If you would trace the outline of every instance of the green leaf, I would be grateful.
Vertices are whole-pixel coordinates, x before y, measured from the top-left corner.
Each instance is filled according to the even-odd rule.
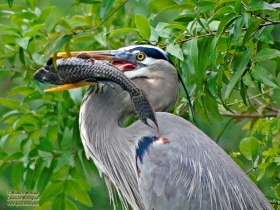
[[[76,0],[76,2],[80,3],[91,4],[95,4],[100,3],[103,1],[101,0]]]
[[[144,16],[140,14],[136,15],[135,16],[135,22],[136,26],[139,31],[140,34],[144,40],[149,40],[149,39],[151,35],[151,31],[149,23],[145,16]]]
[[[45,189],[40,197],[40,198],[39,202],[40,206],[44,203],[48,201],[53,197],[61,193],[64,187],[65,183],[62,181],[58,181],[60,182],[54,182],[52,183]]]
[[[269,72],[264,68],[260,66],[254,66],[252,69],[251,73],[252,77],[258,81],[258,82],[262,83],[271,87],[279,88],[280,87],[276,79],[277,78],[274,78],[270,72]]]
[[[247,11],[251,11],[266,10],[273,11],[275,10],[273,6],[272,6],[266,2],[262,1],[252,1],[249,5],[247,9]]]
[[[234,20],[238,18],[240,16],[237,14],[229,14],[225,16],[220,23],[216,34],[216,37],[219,38],[222,34]]]
[[[196,16],[193,14],[183,14],[185,15],[180,15],[175,17],[173,20],[173,21],[186,23],[187,22],[193,21],[194,20]]]
[[[55,40],[53,44],[50,44],[46,50],[45,51],[45,57],[50,57],[50,55],[54,53],[59,51],[64,45],[72,39],[72,35],[68,34],[64,35]]]
[[[52,178],[51,180],[54,181],[62,181],[66,179],[69,175],[69,173],[71,169],[72,168],[68,165],[62,165],[64,166],[60,167],[53,173]]]
[[[199,114],[199,115],[206,123],[211,124],[211,123],[208,116],[207,109],[204,107],[206,107],[205,102],[203,97],[201,101],[202,103],[201,105],[198,101],[197,99],[194,104],[195,110],[197,110]]]
[[[51,152],[52,152],[53,148],[53,144],[48,140],[44,138],[42,138],[41,137],[40,142],[37,146],[38,149],[42,151]]]
[[[44,23],[52,12],[54,8],[54,5],[53,7],[49,7],[43,10],[40,16],[39,17],[38,22],[40,23]]]
[[[252,160],[256,157],[258,153],[260,148],[260,144],[258,140],[254,137],[248,137],[243,139],[242,139],[239,145],[240,151],[246,159],[251,160]]]
[[[34,89],[30,88],[32,87],[23,86],[19,86],[14,88],[9,92],[8,96],[13,96],[19,94],[24,95],[28,95],[34,92]]]
[[[108,33],[110,34],[109,37],[111,37],[117,34],[132,33],[138,35],[140,35],[138,30],[137,30],[133,28],[124,28],[120,29],[117,29],[110,32]]]
[[[77,200],[83,204],[89,207],[92,207],[93,205],[88,194],[78,183],[73,180],[69,180],[67,183],[66,188],[66,192],[72,197],[76,200]]]
[[[233,13],[234,11],[234,10],[232,6],[226,6],[224,7],[223,7],[217,10],[214,15],[211,19],[212,20],[222,15],[223,16],[229,13]]]
[[[170,3],[167,1],[163,1],[161,0],[159,4],[162,5],[160,6],[164,5],[166,6],[162,7],[164,9],[161,9],[159,13],[158,12],[156,16],[162,16],[167,14],[163,14],[169,11],[176,10],[180,10],[185,9],[190,10],[194,9],[196,5],[193,2],[189,1],[189,3],[184,4],[180,4],[179,5],[177,4],[169,6],[164,4]],[[155,2],[152,1],[150,4]]]
[[[255,61],[260,62],[261,62],[272,59],[278,57],[280,57],[280,51],[275,49],[264,49],[262,50],[261,50],[256,54]]]
[[[207,109],[212,115],[215,119],[219,121],[223,121],[223,117],[220,114],[218,108],[218,106],[215,99],[208,93],[206,93],[206,98],[205,102]]]
[[[212,42],[210,52],[210,61],[213,68],[216,69],[216,65],[217,53],[216,48],[221,36],[223,33],[233,21],[239,17],[239,15],[235,14],[228,14],[228,15],[224,17],[220,23],[216,34]]]
[[[247,66],[251,58],[252,54],[251,49],[247,49],[243,54],[241,61],[236,70],[236,72],[232,79],[230,81],[228,85],[227,86],[225,94],[225,98],[226,102],[228,100],[231,93],[236,84],[240,79],[242,75],[246,69]]]
[[[250,179],[257,185],[257,179],[255,175],[253,174],[249,174]]]
[[[243,78],[243,81],[246,86],[254,88],[255,86],[255,85],[251,78],[250,74],[245,74]]]
[[[13,3],[13,0],[7,0],[7,1],[9,5],[9,7],[12,7]]]
[[[105,0],[107,1],[102,1],[100,12],[100,17],[102,20],[105,16],[113,6],[113,5],[115,1],[116,0]]]
[[[65,203],[65,210],[78,210],[78,207],[71,201],[67,199]]]
[[[19,190],[20,189],[19,186],[20,181],[23,179],[23,173],[24,169],[23,162],[20,162],[16,164],[13,168],[11,176],[12,178],[13,187],[15,190]]]
[[[275,192],[278,197],[280,197],[280,183],[278,183],[275,188]]]
[[[21,102],[13,99],[5,98],[0,98],[0,104],[2,104],[4,106],[8,107],[8,108],[17,110],[23,113],[23,114],[27,114],[31,111],[30,110],[27,104],[22,104],[21,106]]]
[[[29,8],[33,11],[35,10],[37,2],[37,0],[26,0],[26,2]]]
[[[55,210],[62,209],[60,210],[65,210],[65,201],[66,197],[64,193],[63,192],[61,193],[55,197],[54,201],[53,202],[52,209]]]
[[[165,26],[164,29],[167,28],[172,28],[184,31],[186,30],[186,27],[182,25],[178,24],[169,24]]]
[[[215,2],[207,1],[200,1],[202,2],[198,2],[197,5],[200,13],[205,13],[211,11],[209,10],[214,10],[215,6]]]
[[[236,0],[234,8],[234,10],[236,13],[240,13],[241,11],[241,0]]]
[[[264,20],[262,19],[256,19],[253,23],[249,25],[248,29],[247,29],[243,39],[243,44],[241,45],[246,45],[246,43],[248,40],[255,32],[258,28],[260,24],[264,22]]]
[[[243,29],[244,23],[244,15],[243,15],[239,17],[238,17],[234,26],[234,39],[236,40],[237,44],[239,44],[239,40],[240,40]]]
[[[263,169],[263,171],[262,169],[257,177],[257,181],[258,181],[262,178],[265,173],[265,169]]]
[[[194,67],[195,75],[195,81],[198,87],[198,90],[201,91],[202,91],[203,82],[204,78],[204,69],[200,68],[199,69],[198,56],[198,52],[197,37],[194,37],[190,42],[190,55],[193,67]]]
[[[40,29],[42,29],[43,25],[44,24],[38,24],[34,26],[33,25],[32,30],[29,31],[24,34],[24,37],[33,37],[37,34]]]
[[[8,154],[6,152],[2,151],[0,151],[0,160],[2,160],[8,156]]]
[[[167,52],[179,59],[183,61],[183,54],[182,50],[178,44],[169,44],[168,46],[167,44],[166,51]]]
[[[25,65],[26,64],[25,60],[24,51],[22,47],[20,47],[19,50],[19,58],[22,64]]]
[[[30,37],[25,37],[23,38],[16,38],[15,40],[17,44],[25,50],[28,48],[28,42],[29,44]]]
[[[53,157],[49,168],[45,167],[42,171],[41,175],[39,179],[37,188],[39,192],[41,192],[45,191],[45,189],[51,178],[54,170],[55,170],[56,166],[57,166],[58,160],[57,160],[54,158]]]

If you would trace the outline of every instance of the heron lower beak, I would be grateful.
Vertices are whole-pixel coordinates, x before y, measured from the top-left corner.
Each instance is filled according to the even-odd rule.
[[[70,52],[70,56],[72,57],[76,57],[82,55],[90,58],[90,57],[96,60],[116,61],[115,66],[118,68],[122,70],[124,67],[124,65],[117,61],[123,60],[127,60],[127,54],[125,51],[119,50],[103,50],[99,51],[84,51]],[[78,82],[80,83],[62,85],[54,88],[51,88],[44,91],[47,92],[55,92],[67,90],[85,86],[89,85],[93,85],[97,83],[93,82]],[[61,53],[57,53],[56,57],[61,58],[69,58],[69,53],[65,52],[59,52]],[[113,64],[114,66],[114,61]]]

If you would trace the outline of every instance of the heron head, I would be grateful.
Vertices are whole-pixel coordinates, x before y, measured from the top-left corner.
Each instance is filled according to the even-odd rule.
[[[164,51],[157,47],[146,45],[140,45],[136,46],[130,46],[121,48],[117,50],[92,51],[80,52],[72,52],[70,56],[77,56],[82,53],[86,53],[96,60],[107,60],[112,62],[112,64],[125,74],[129,78],[135,82],[140,88],[144,90],[150,99],[156,111],[164,111],[173,106],[176,101],[178,93],[179,82],[178,81],[178,75],[177,71],[175,67]],[[57,56],[60,57],[67,57],[67,53],[58,53]]]

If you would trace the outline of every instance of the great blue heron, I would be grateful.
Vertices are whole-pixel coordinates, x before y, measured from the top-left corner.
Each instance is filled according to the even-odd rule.
[[[193,124],[179,117],[164,111],[173,106],[177,98],[179,85],[177,71],[165,52],[156,47],[144,45],[122,48],[118,50],[91,52],[93,58],[113,60],[113,64],[121,70],[132,80],[147,93],[156,111],[158,130],[147,126],[138,120],[128,127],[122,127],[123,120],[134,113],[130,100],[129,95],[114,83],[115,89],[102,85],[91,86],[84,97],[80,112],[80,129],[81,137],[87,158],[91,158],[94,162],[105,181],[109,191],[110,198],[114,201],[114,189],[117,191],[124,209],[131,205],[133,209],[159,210],[186,209],[215,209],[219,210],[240,209],[262,210],[267,209],[273,209],[269,202],[256,186],[233,160],[213,141]]]

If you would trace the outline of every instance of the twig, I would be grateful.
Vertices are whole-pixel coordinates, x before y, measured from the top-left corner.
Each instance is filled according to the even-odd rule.
[[[240,113],[234,114],[226,112],[222,112],[220,113],[222,116],[226,116],[236,118],[260,118],[273,117],[277,117],[278,115],[278,113],[268,114],[246,114],[248,113],[242,114],[238,114]]]
[[[93,31],[97,29],[101,26],[111,17],[130,0],[125,0],[121,5],[114,9],[114,11],[101,21],[98,25],[91,29],[86,30],[83,32],[86,32]]]
[[[280,109],[275,108],[270,106],[263,103],[258,99],[254,97],[251,98],[254,100],[255,104],[257,104],[259,106],[263,106],[267,109],[275,112],[280,113]],[[247,94],[251,97],[249,93]]]
[[[276,88],[272,88],[270,89],[265,91],[261,93],[251,97],[245,100],[247,101],[251,99],[253,99],[262,95],[268,92],[270,92],[270,91],[275,89]],[[227,104],[227,106],[230,106],[235,104],[242,103],[242,101],[237,100],[239,101]]]
[[[266,26],[275,25],[280,24],[280,21],[275,21],[269,20],[267,19],[268,22],[266,23],[260,24],[257,30],[256,31],[256,32],[262,28]],[[209,36],[215,36],[215,33],[218,31],[216,30],[211,31],[214,33],[209,33],[203,34],[199,36],[197,36],[198,39]],[[191,37],[177,42],[178,44],[190,41],[191,40],[195,37],[193,36],[191,36]],[[226,30],[225,32],[224,30],[224,33],[228,33],[232,32],[230,30]],[[246,27],[242,28],[242,31],[245,31],[249,28],[244,28]],[[258,17],[262,19],[264,18]]]

